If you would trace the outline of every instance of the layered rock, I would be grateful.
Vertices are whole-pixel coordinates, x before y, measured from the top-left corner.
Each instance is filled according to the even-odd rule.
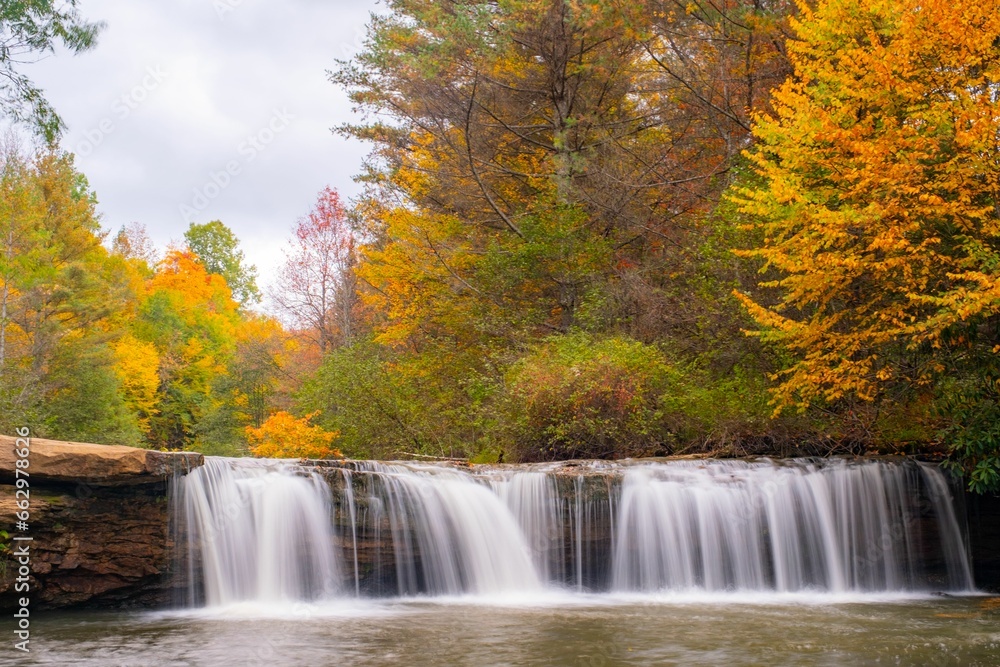
[[[11,535],[1,542],[11,548],[14,535],[33,538],[28,543],[31,561],[28,594],[33,609],[86,605],[106,607],[165,604],[186,582],[172,576],[173,544],[169,530],[167,491],[170,479],[204,463],[202,455],[194,453],[168,453],[125,447],[30,439],[27,473],[30,506],[27,531],[17,530],[18,501],[25,499],[15,486],[15,438],[0,435],[0,524]],[[0,555],[0,608],[11,608],[21,594],[14,591],[18,564],[6,554]]]
[[[203,455],[192,452],[162,452],[123,446],[103,445],[30,438],[28,447],[30,451],[28,473],[31,486],[57,483],[101,487],[155,483],[175,474],[182,474],[203,463]],[[0,434],[0,484],[13,481],[18,439]]]
[[[1000,593],[1000,495],[985,495],[977,496],[969,495],[967,499],[968,525],[970,544],[970,551],[977,587],[988,592]]]

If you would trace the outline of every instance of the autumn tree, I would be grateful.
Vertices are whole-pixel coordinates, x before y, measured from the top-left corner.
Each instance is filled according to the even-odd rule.
[[[111,345],[121,333],[122,322],[135,301],[134,284],[123,260],[106,252],[94,207],[95,199],[68,154],[46,151],[30,157],[8,146],[0,163],[0,430],[30,424],[39,434],[70,439],[100,439],[105,442],[136,444],[140,436],[135,416],[127,409]]]
[[[653,0],[644,4],[650,22],[642,44],[657,78],[659,90],[673,102],[703,117],[701,132],[718,140],[718,155],[724,162],[737,154],[749,144],[753,113],[770,109],[770,91],[784,82],[790,72],[785,46],[789,19],[797,11],[795,3],[789,0],[714,0],[710,2],[687,2],[683,0]]]
[[[159,404],[160,374],[160,357],[159,352],[153,343],[139,340],[130,333],[126,333],[110,344],[115,358],[114,370],[121,384],[126,403],[136,420],[143,437],[147,439],[151,436],[153,418],[160,414]]]
[[[279,272],[276,286],[270,293],[271,300],[286,318],[325,353],[340,344],[350,341],[355,334],[357,314],[357,279],[355,275],[355,240],[344,208],[336,191],[326,187],[319,195],[315,205],[308,215],[297,221],[284,263]]]
[[[640,48],[621,19],[590,6],[578,11],[564,2],[470,3],[442,5],[420,2],[393,2],[392,15],[372,21],[369,48],[334,77],[367,112],[392,116],[393,122],[343,128],[346,133],[376,143],[371,180],[380,189],[366,215],[376,242],[366,247],[361,276],[376,288],[369,296],[376,308],[390,314],[385,339],[400,340],[416,332],[464,335],[461,329],[489,319],[486,329],[504,333],[525,327],[566,329],[573,324],[596,276],[609,272],[610,250],[636,232],[629,228],[629,206],[641,200],[627,196],[627,184],[616,187],[613,202],[603,195],[608,177],[629,184],[629,173],[613,173],[623,165],[600,159],[624,142],[639,151],[635,137],[643,137],[660,125],[627,99],[643,97],[643,82],[636,69]],[[675,156],[662,153],[647,165],[647,176],[661,178]],[[598,195],[600,204],[588,211],[587,199]]]
[[[237,331],[241,322],[238,305],[221,275],[209,273],[190,251],[171,250],[159,264],[155,274],[145,284],[143,298],[131,329],[136,340],[153,345],[159,360],[159,383],[156,413],[149,415],[151,443],[157,446],[176,449],[191,445],[197,437],[200,422],[215,410],[224,399],[215,389],[216,378],[225,374],[235,352]]]
[[[125,332],[111,346],[115,356],[115,371],[122,385],[122,393],[148,445],[172,449],[194,448],[207,454],[236,456],[247,453],[246,426],[259,427],[278,406],[273,403],[289,352],[295,344],[275,319],[243,309],[235,300],[223,276],[209,272],[191,250],[170,249],[152,273],[139,258],[126,259],[138,280],[139,301],[123,321]]]
[[[160,259],[160,253],[149,235],[147,228],[141,223],[133,221],[119,229],[112,239],[111,251],[129,260],[137,260],[143,262],[150,268],[154,267]]]
[[[301,418],[296,418],[288,412],[280,411],[273,414],[259,427],[247,427],[246,432],[253,456],[268,458],[297,458],[318,459],[341,458],[342,454],[331,445],[338,438],[338,433],[328,431],[309,423],[316,414],[311,414]]]
[[[237,302],[244,306],[259,302],[261,297],[256,282],[257,271],[255,266],[246,264],[244,252],[239,249],[239,241],[233,232],[219,220],[203,224],[192,223],[183,235],[187,246],[198,258],[208,272],[222,276]]]
[[[781,7],[731,1],[702,8],[672,3],[570,3],[563,0],[445,3],[400,0],[390,3],[391,14],[373,19],[367,49],[333,76],[373,121],[341,130],[375,145],[366,176],[371,196],[362,212],[373,242],[365,244],[360,276],[375,288],[366,294],[374,309],[388,313],[381,340],[436,336],[524,338],[579,326],[602,327],[619,318],[606,301],[620,284],[655,290],[665,276],[690,269],[682,259],[691,248],[689,234],[719,192],[732,157],[745,147],[749,129],[748,114],[782,72],[775,21]]]
[[[49,150],[27,156],[13,144],[0,152],[0,432],[28,425],[37,436],[115,444],[146,445],[176,449],[192,446],[211,454],[247,454],[246,426],[260,427],[279,406],[274,398],[287,356],[296,344],[274,319],[240,308],[222,275],[210,273],[192,251],[173,249],[154,268],[149,262],[158,254],[141,225],[134,224],[121,230],[109,244],[96,215],[96,198],[69,155]]]
[[[780,298],[773,307],[744,295],[743,301],[760,327],[754,334],[789,351],[795,360],[781,375],[774,397],[779,409],[849,400],[876,401],[898,385],[962,394],[961,377],[972,377],[980,413],[995,414],[998,401],[996,352],[1000,341],[1000,99],[1000,4],[994,1],[828,0],[804,11],[788,48],[796,74],[774,94],[774,113],[760,118],[754,131],[758,144],[751,156],[764,185],[737,194],[744,211],[754,216],[764,242],[749,254],[761,262]],[[973,484],[1000,484],[998,450],[962,429]]]
[[[305,389],[307,404],[323,411],[318,422],[342,431],[345,450],[377,441],[379,448],[448,456],[486,446],[509,392],[504,372],[540,340],[580,330],[619,334],[626,348],[632,341],[732,351],[717,373],[730,375],[750,344],[740,334],[741,316],[727,276],[716,276],[716,267],[732,261],[710,216],[741,150],[749,145],[750,113],[767,107],[769,89],[784,77],[783,34],[789,3],[731,0],[709,3],[536,0],[448,2],[395,0],[371,22],[365,49],[330,75],[365,115],[361,123],[338,128],[344,134],[371,143],[373,148],[360,179],[367,186],[354,211],[358,225],[360,294],[375,335],[329,357]],[[724,334],[743,345],[712,345]],[[345,382],[346,378],[378,377],[378,382]],[[712,259],[701,250],[711,239]]]
[[[194,428],[195,439],[201,451],[227,455],[243,455],[247,453],[247,428],[260,428],[273,413],[287,407],[288,381],[293,373],[289,368],[291,359],[298,347],[298,341],[284,330],[278,321],[267,316],[243,312],[234,333],[235,346],[223,369],[212,378],[211,389],[213,399],[211,408],[205,412]]]

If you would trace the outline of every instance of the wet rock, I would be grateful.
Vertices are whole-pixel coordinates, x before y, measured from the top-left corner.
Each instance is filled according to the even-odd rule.
[[[1000,495],[989,494],[985,495],[970,495],[966,497],[970,548],[976,584],[981,590],[1000,593]]]

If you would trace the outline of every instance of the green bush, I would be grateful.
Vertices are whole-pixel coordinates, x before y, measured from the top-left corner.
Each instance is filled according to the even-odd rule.
[[[509,404],[513,418],[510,422],[509,445],[517,459],[522,461],[579,458],[601,458],[661,454],[670,450],[674,435],[666,428],[662,399],[669,387],[681,381],[678,374],[658,348],[625,338],[596,339],[588,334],[575,333],[551,338],[537,347],[533,352],[513,365],[508,374]]]
[[[983,494],[1000,490],[1000,394],[996,380],[988,376],[985,381],[976,382],[969,378],[945,384],[938,410],[946,420],[946,425],[938,434],[948,448],[950,458],[944,463],[958,474],[964,476],[970,492]]]
[[[663,455],[692,450],[720,449],[766,432],[769,427],[767,397],[762,378],[734,367],[724,378],[715,377],[691,364],[677,363],[659,347],[619,336],[599,338],[581,332],[550,338],[512,366],[507,375],[509,424],[506,434],[506,447],[516,460],[529,461],[577,458],[616,458]]]
[[[341,432],[337,444],[347,456],[361,458],[404,458],[412,454],[440,457],[470,457],[496,450],[496,416],[492,409],[497,389],[497,380],[483,369],[483,357],[474,350],[464,353],[432,347],[419,353],[396,351],[368,340],[361,340],[328,353],[319,370],[306,382],[296,398],[295,410],[302,413],[319,412],[315,422],[326,429]]]

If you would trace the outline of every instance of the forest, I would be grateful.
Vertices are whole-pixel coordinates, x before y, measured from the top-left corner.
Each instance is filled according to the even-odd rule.
[[[37,134],[35,149],[8,138],[0,159],[0,433],[30,423],[34,436],[212,454],[320,458],[453,458],[486,463],[710,453],[717,455],[911,454],[944,460],[978,492],[1000,489],[1000,8],[998,0],[636,0],[390,0],[371,18],[361,53],[331,66],[329,84],[349,92],[358,121],[334,129],[370,145],[359,196],[344,202],[331,182],[300,220],[273,220],[274,239],[286,242],[285,263],[272,284],[261,288],[230,227],[218,220],[190,224],[177,247],[156,248],[140,220],[115,230],[102,228],[97,194],[59,143],[60,120],[26,81],[0,85],[3,112]],[[70,13],[46,36],[85,49],[97,35],[80,15]],[[13,82],[12,62],[4,49],[0,69]]]

